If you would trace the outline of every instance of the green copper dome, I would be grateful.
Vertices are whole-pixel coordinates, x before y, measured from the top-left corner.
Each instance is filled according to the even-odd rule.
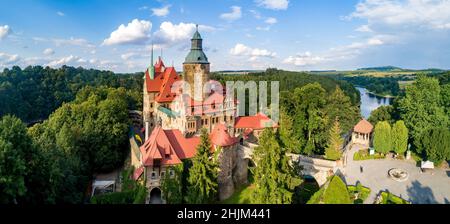
[[[197,29],[193,36],[191,40],[191,49],[188,55],[186,56],[184,64],[209,64],[208,59],[203,51],[202,46],[202,39],[200,34],[198,31],[198,26],[197,24]]]

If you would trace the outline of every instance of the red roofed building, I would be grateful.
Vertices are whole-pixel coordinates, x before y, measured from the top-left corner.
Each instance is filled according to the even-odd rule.
[[[236,120],[235,125],[236,133],[239,134],[243,134],[244,137],[248,137],[251,133],[252,134],[256,137],[258,137],[265,128],[274,128],[274,129],[278,128],[278,124],[271,119],[266,115],[262,113],[259,113],[253,116],[241,117],[237,117]]]
[[[183,64],[183,75],[179,75],[173,67],[166,67],[160,56],[154,64],[152,50],[150,67],[145,71],[143,91],[143,117],[145,142],[132,150],[132,164],[135,168],[133,175],[134,180],[145,180],[151,194],[153,188],[159,188],[161,177],[168,173],[172,176],[174,173],[171,167],[195,156],[197,147],[200,142],[200,130],[204,128],[208,131],[212,146],[211,151],[221,149],[218,156],[220,170],[218,180],[220,199],[225,199],[233,194],[235,186],[247,181],[247,171],[248,159],[244,158],[239,150],[239,139],[246,139],[251,135],[258,136],[264,128],[277,128],[278,124],[262,113],[247,117],[240,117],[236,116],[237,101],[228,97],[218,81],[209,80],[209,62],[202,49],[202,39],[197,30],[191,40],[191,49]],[[207,91],[195,87],[200,83]]]
[[[352,143],[364,145],[364,146],[368,147],[371,145],[371,141],[373,130],[373,125],[365,119],[361,119],[354,127],[352,133]]]

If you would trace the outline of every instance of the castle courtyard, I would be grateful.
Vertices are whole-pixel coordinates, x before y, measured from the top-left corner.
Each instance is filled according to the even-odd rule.
[[[431,172],[422,173],[420,167],[416,166],[414,161],[409,161],[389,159],[353,161],[353,155],[363,147],[355,145],[347,153],[347,164],[345,168],[345,180],[348,185],[354,185],[359,181],[362,185],[371,188],[371,193],[364,203],[371,204],[375,201],[377,194],[381,191],[388,191],[415,204],[450,204],[450,171],[442,169],[435,169]],[[398,182],[392,179],[388,175],[388,171],[393,168],[399,168],[409,172],[409,178],[403,182]]]

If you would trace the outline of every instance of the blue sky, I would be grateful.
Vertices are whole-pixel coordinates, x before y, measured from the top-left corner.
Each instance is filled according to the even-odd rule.
[[[179,71],[188,52],[190,38],[198,23],[204,40],[205,50],[213,70],[281,68],[291,70],[321,70],[334,69],[343,70],[364,67],[391,65],[409,68],[450,68],[450,0],[348,0],[344,1],[328,0],[210,0],[206,1],[188,0],[86,0],[68,1],[46,0],[1,0],[0,5],[0,70],[5,67],[35,65],[58,67],[64,64],[124,72],[142,71],[149,65],[151,44],[155,43],[155,56],[162,54],[166,65],[174,65]]]

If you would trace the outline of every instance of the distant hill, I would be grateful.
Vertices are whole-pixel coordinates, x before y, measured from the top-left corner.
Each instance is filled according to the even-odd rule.
[[[378,71],[382,72],[395,71],[403,71],[404,69],[398,67],[392,66],[384,66],[380,67],[376,67],[362,68],[356,69],[359,71]]]

